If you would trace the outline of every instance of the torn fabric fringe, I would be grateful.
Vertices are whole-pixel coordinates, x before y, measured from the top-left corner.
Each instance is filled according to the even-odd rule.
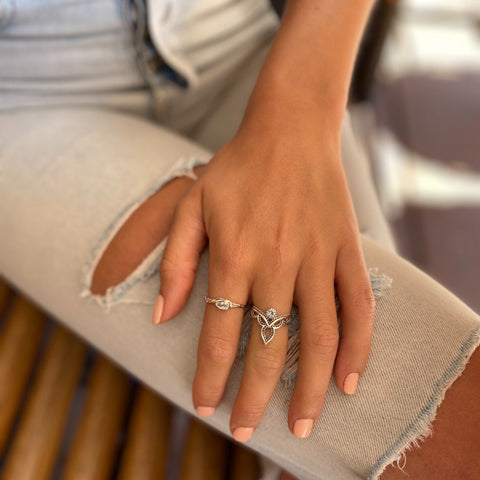
[[[370,474],[367,480],[378,480],[380,476],[388,465],[392,464],[403,470],[406,463],[406,453],[414,448],[418,448],[422,442],[432,434],[432,423],[435,419],[437,413],[437,409],[444,399],[446,392],[463,372],[467,364],[469,359],[475,350],[480,344],[480,326],[474,329],[463,343],[460,351],[457,356],[434,385],[434,389],[430,397],[422,408],[417,416],[407,427],[394,444],[389,447],[373,466]]]
[[[109,312],[112,306],[118,303],[154,304],[155,302],[148,299],[129,300],[125,299],[125,294],[139,282],[142,282],[156,273],[167,242],[166,236],[124,281],[107,289],[105,295],[93,294],[90,289],[94,273],[97,265],[111,241],[130,216],[149,198],[162,187],[175,178],[185,176],[197,181],[197,177],[193,170],[196,166],[203,165],[211,161],[209,156],[190,156],[188,157],[180,157],[171,167],[166,174],[159,179],[139,198],[124,208],[109,225],[92,250],[89,261],[83,266],[82,290],[79,297],[93,297],[99,305]]]
[[[294,305],[291,310],[292,318],[288,326],[288,338],[286,359],[284,368],[280,378],[283,383],[288,387],[294,384],[297,373],[297,369],[300,347],[300,336],[299,327],[298,308]],[[383,274],[378,274],[376,268],[372,268],[368,270],[372,289],[375,299],[382,297],[391,285],[393,279]],[[249,341],[251,328],[251,305],[244,314],[241,330],[241,334],[236,358],[240,359],[245,355]],[[340,302],[337,293],[335,293],[335,300],[337,312],[337,318],[340,324]]]

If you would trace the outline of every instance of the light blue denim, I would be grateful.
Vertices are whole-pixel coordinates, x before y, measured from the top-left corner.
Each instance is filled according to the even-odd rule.
[[[109,240],[137,205],[172,177],[189,172],[192,166],[210,161],[210,150],[139,117],[148,115],[148,92],[144,91],[130,49],[100,48],[104,66],[122,64],[119,70],[132,68],[126,78],[95,74],[96,70],[79,76],[96,86],[81,92],[74,88],[78,78],[68,77],[68,55],[65,69],[53,70],[47,54],[35,59],[35,73],[27,62],[31,54],[25,37],[44,38],[63,26],[64,16],[49,24],[51,9],[45,11],[43,29],[40,33],[27,7],[41,3],[17,1],[19,24],[4,28],[0,42],[1,77],[0,102],[7,100],[9,106],[0,110],[0,274],[72,330],[173,403],[195,415],[190,393],[196,366],[196,351],[204,309],[203,295],[207,294],[209,250],[202,253],[193,291],[181,314],[162,326],[151,325],[152,306],[161,283],[157,271],[164,241],[122,282],[103,296],[90,295],[89,284],[95,264]],[[368,364],[355,396],[344,395],[331,381],[321,416],[307,439],[294,438],[287,426],[288,403],[294,387],[287,382],[279,382],[259,427],[247,445],[303,480],[333,480],[376,479],[388,463],[401,458],[406,449],[430,433],[431,422],[447,388],[459,376],[479,342],[480,322],[478,316],[444,288],[395,254],[390,232],[380,211],[364,154],[355,142],[347,116],[342,133],[343,162],[360,229],[365,233],[362,242],[367,265],[393,280],[390,288],[378,299],[372,347]],[[244,360],[240,354],[232,369],[224,397],[215,414],[202,420],[230,437],[229,417],[241,380]],[[210,118],[205,117],[204,124],[215,134],[240,113],[218,105]],[[115,90],[115,103],[108,102],[98,80],[106,80],[112,94],[114,82],[128,82],[143,93],[133,101],[128,87]],[[101,7],[112,14],[112,2],[54,2],[70,8]],[[106,20],[120,21],[117,15],[94,18],[90,25],[88,14],[82,24],[107,32]],[[89,55],[77,55],[74,68],[81,70],[83,61],[90,62]],[[97,33],[81,34],[82,41],[98,39]],[[14,75],[5,69],[6,64],[19,69]],[[77,35],[66,35],[65,39],[77,40]],[[239,75],[236,80],[239,84],[247,80]],[[244,103],[249,91],[244,91],[241,96]],[[53,1],[42,3],[52,8]]]

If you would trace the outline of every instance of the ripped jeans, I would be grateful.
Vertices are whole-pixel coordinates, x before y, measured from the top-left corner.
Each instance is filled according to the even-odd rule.
[[[92,295],[90,288],[94,267],[114,235],[139,205],[176,175],[189,174],[191,167],[208,162],[212,153],[200,145],[208,145],[213,152],[229,139],[238,124],[265,53],[228,78],[235,78],[235,85],[222,102],[210,106],[209,96],[188,95],[184,98],[158,91],[155,99],[165,111],[178,113],[176,125],[192,125],[192,118],[202,118],[190,141],[134,115],[147,116],[152,109],[152,96],[135,65],[133,44],[119,14],[120,1],[48,1],[17,2],[17,12],[0,21],[2,27],[0,114],[0,274],[73,331],[173,403],[195,416],[190,393],[196,366],[196,352],[208,282],[208,249],[202,253],[193,291],[183,311],[173,320],[157,327],[151,324],[152,306],[161,285],[157,269],[165,243],[161,241],[127,277],[101,295]],[[480,322],[477,316],[449,292],[395,254],[393,242],[377,201],[365,155],[355,142],[347,116],[342,133],[342,158],[363,241],[364,252],[375,291],[378,298],[370,358],[354,397],[345,395],[331,382],[320,418],[306,440],[293,436],[287,426],[288,403],[292,393],[298,346],[298,325],[290,324],[289,354],[284,372],[259,426],[247,445],[303,480],[378,478],[383,469],[429,432],[431,422],[447,388],[459,376],[479,341]],[[223,399],[213,415],[201,420],[230,437],[229,416],[241,381],[243,361],[241,344]],[[242,339],[247,342],[249,322],[245,317]],[[110,108],[131,114],[110,112]]]
[[[0,273],[73,331],[178,406],[195,416],[190,392],[196,366],[196,352],[208,282],[208,248],[202,253],[193,291],[184,309],[175,319],[160,326],[151,325],[152,306],[160,285],[157,269],[164,243],[160,243],[126,279],[102,296],[90,295],[89,284],[94,267],[105,246],[133,210],[173,176],[189,172],[191,166],[207,162],[211,154],[206,149],[140,118],[99,110],[71,109],[48,109],[0,114]],[[363,238],[363,247],[367,265],[393,281],[378,300],[370,358],[355,396],[344,395],[331,381],[321,416],[307,439],[293,437],[287,426],[288,403],[294,387],[286,381],[280,381],[255,434],[247,446],[267,457],[302,480],[378,478],[385,466],[400,457],[405,449],[429,433],[436,410],[446,390],[460,374],[480,339],[479,317],[445,289],[394,253],[380,213],[364,158],[354,143],[346,120],[342,139],[343,159]],[[229,416],[242,377],[243,359],[240,354],[231,370],[223,400],[213,415],[202,420],[230,437]]]

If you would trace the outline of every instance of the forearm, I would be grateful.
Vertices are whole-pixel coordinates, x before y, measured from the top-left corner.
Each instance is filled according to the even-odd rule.
[[[281,25],[267,57],[250,100],[247,115],[263,110],[268,111],[269,115],[286,111],[291,113],[307,111],[313,115],[329,119],[333,125],[340,127],[346,106],[349,86],[358,45],[374,0],[290,0],[284,13]]]

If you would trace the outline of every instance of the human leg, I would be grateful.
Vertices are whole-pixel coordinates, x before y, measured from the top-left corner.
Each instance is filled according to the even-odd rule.
[[[191,387],[196,361],[196,350],[208,276],[208,249],[202,255],[193,292],[183,312],[172,321],[157,327],[151,324],[151,309],[160,285],[156,271],[158,256],[147,257],[145,264],[110,293],[108,302],[102,295],[79,297],[86,277],[80,272],[89,258],[100,259],[98,245],[106,246],[123,222],[159,188],[159,180],[167,177],[175,160],[182,155],[209,155],[203,149],[145,122],[102,112],[58,112],[54,114],[41,112],[16,116],[15,124],[4,118],[0,119],[3,148],[0,158],[4,184],[1,191],[0,226],[2,232],[9,232],[1,238],[0,271],[65,324],[167,398],[194,415]],[[279,383],[260,426],[248,443],[254,450],[268,456],[301,479],[378,477],[384,465],[392,461],[408,444],[425,432],[444,391],[459,374],[478,341],[478,318],[444,289],[410,265],[372,242],[364,240],[364,250],[368,264],[393,278],[392,288],[377,304],[377,317],[369,365],[354,397],[346,396],[331,383],[319,424],[307,439],[298,439],[289,432],[286,421],[291,388]],[[241,380],[243,361],[239,360],[232,369],[223,401],[215,413],[204,421],[229,436],[230,411]],[[55,143],[46,138],[50,131],[55,132]],[[97,265],[90,261],[88,273]],[[425,368],[418,372],[419,361]]]
[[[472,480],[477,479],[480,471],[480,459],[478,453],[480,449],[480,438],[478,434],[480,426],[480,410],[477,405],[480,397],[480,351],[478,347],[473,354],[464,372],[446,392],[445,397],[432,424],[432,435],[420,443],[417,447],[405,452],[404,458],[400,461],[399,465],[389,464],[381,475],[380,480],[422,480],[426,479],[445,480],[457,479]],[[283,470],[280,480],[298,480],[297,478]]]
[[[381,476],[382,480],[400,480],[408,474],[415,479],[434,478],[440,480],[454,478],[474,478],[480,468],[478,427],[480,426],[480,410],[476,407],[480,396],[480,353],[478,349],[472,356],[471,360],[464,373],[447,392],[445,400],[440,407],[433,425],[434,435],[421,444],[419,449],[413,449],[405,453],[405,465],[402,470],[390,464]],[[173,180],[144,203],[132,215],[109,245],[114,247],[109,254],[102,257],[106,262],[100,261],[96,271],[103,272],[101,276],[94,276],[92,282],[92,291],[103,294],[106,286],[114,285],[120,281],[154,248],[156,242],[167,234],[175,204],[193,181],[187,177],[181,177]],[[118,277],[115,273],[115,269],[126,265],[129,270]],[[283,472],[280,480],[296,480],[291,474]],[[98,277],[105,283],[101,292],[96,292]],[[195,172],[200,173],[205,166],[195,167]],[[145,236],[150,243],[138,242]]]
[[[480,351],[477,347],[463,373],[446,393],[444,401],[440,406],[436,417],[432,425],[432,436],[429,437],[416,448],[406,452],[404,461],[400,463],[402,470],[390,464],[381,476],[381,480],[429,479],[442,480],[458,479],[473,480],[478,478],[480,474],[480,434],[480,410],[479,406],[480,390]]]
[[[91,288],[93,294],[104,295],[109,287],[119,284],[132,273],[145,257],[167,236],[176,206],[180,198],[195,180],[187,176],[180,176],[170,181],[138,207],[125,222],[111,241],[100,259],[93,274]],[[198,176],[206,166],[201,165],[194,168],[193,173]]]

